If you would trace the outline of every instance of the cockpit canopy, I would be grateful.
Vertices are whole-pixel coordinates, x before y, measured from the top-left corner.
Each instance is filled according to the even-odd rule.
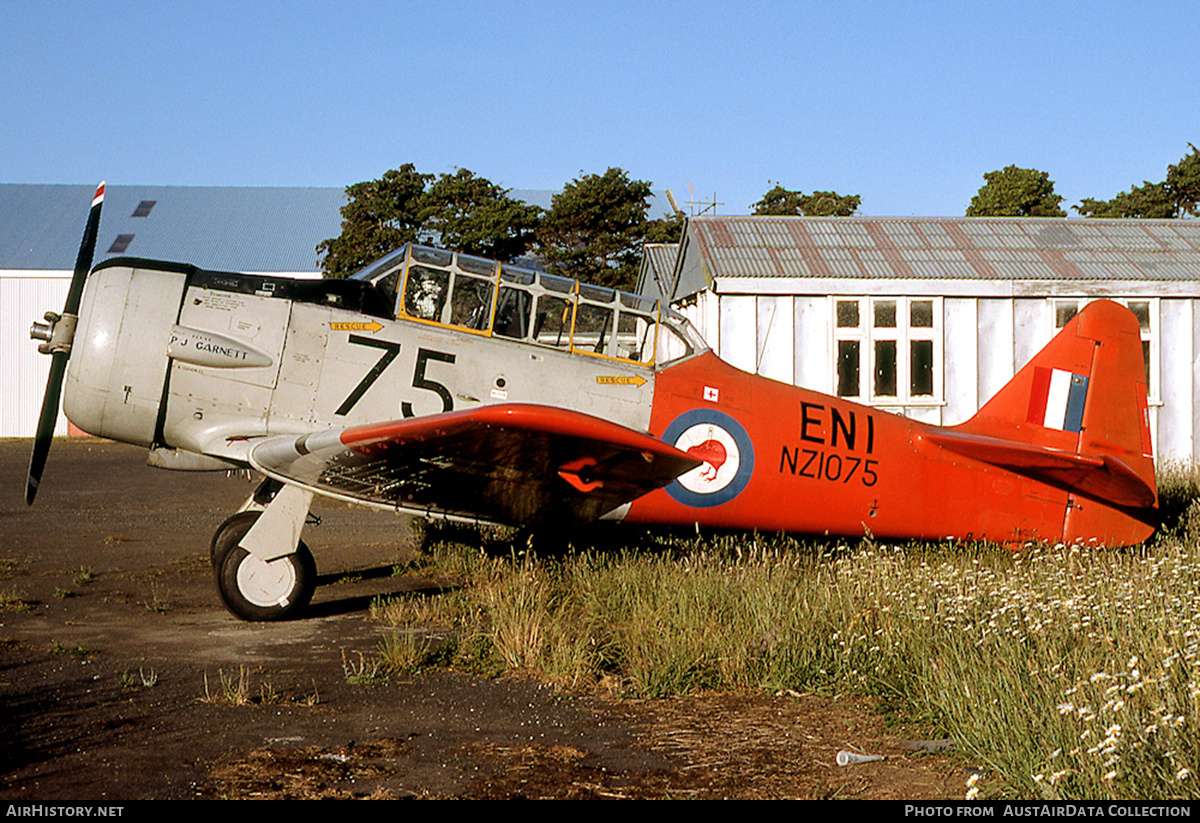
[[[651,299],[508,264],[409,243],[352,275],[350,279],[370,283],[395,306],[395,317],[457,328],[466,332],[556,348],[565,351],[650,365],[672,361],[707,348],[685,319]]]

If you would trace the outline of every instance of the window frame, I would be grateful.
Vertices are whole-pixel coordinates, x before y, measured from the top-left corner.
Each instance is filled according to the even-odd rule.
[[[938,296],[873,295],[834,295],[829,298],[832,334],[831,394],[845,399],[874,406],[908,407],[930,407],[944,405],[944,329],[943,298]],[[918,341],[932,342],[932,394],[918,394],[912,392],[913,355],[912,344]],[[896,351],[895,368],[896,395],[876,393],[877,343],[894,342]],[[843,343],[858,342],[858,393],[853,395],[842,393],[841,351]],[[928,327],[912,325],[912,304],[930,302],[932,311],[932,324]],[[838,326],[839,305],[848,303],[857,304],[858,326]],[[889,302],[895,303],[895,326],[876,326],[876,307]]]

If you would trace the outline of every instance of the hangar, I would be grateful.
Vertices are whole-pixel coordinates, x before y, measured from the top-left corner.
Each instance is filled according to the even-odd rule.
[[[185,261],[204,268],[309,277],[319,277],[317,243],[340,232],[340,209],[346,200],[342,188],[141,186],[108,185],[94,262],[120,255]],[[4,388],[0,396],[0,437],[33,436],[49,369],[50,358],[39,355],[29,336],[30,325],[49,309],[61,312],[94,189],[94,185],[0,184],[0,368]],[[66,420],[61,416],[56,434],[67,434]]]
[[[187,262],[206,269],[297,277],[320,277],[316,244],[341,232],[341,208],[347,201],[344,187],[234,187],[108,185],[94,262],[113,256],[127,256]],[[29,336],[30,325],[48,310],[61,311],[95,185],[0,184],[0,374],[5,375],[0,400],[0,437],[33,436],[49,369],[49,358],[39,355]],[[510,190],[510,196],[548,210],[555,192],[546,190]],[[649,216],[660,217],[668,215],[665,198],[654,196]],[[61,415],[56,434],[67,434],[67,423]]]
[[[1140,320],[1155,450],[1158,460],[1193,461],[1200,457],[1200,420],[1194,402],[1200,382],[1200,221],[1019,218],[823,218],[750,216],[704,217],[690,218],[680,244],[647,248],[639,283],[641,293],[664,297],[690,318],[721,358],[747,371],[844,397],[934,424],[951,425],[967,420],[1088,301],[1104,297],[1126,304]]]

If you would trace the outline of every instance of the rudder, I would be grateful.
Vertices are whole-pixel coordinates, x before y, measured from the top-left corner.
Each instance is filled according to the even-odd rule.
[[[1032,468],[1021,473],[1037,477],[1074,493],[1064,523],[1064,539],[1126,544],[1144,541],[1154,530],[1156,492],[1144,364],[1138,319],[1126,308],[1110,300],[1090,302],[971,419],[952,430],[961,436],[999,439],[1041,449],[1066,452],[1104,463],[1090,470],[1056,474]]]

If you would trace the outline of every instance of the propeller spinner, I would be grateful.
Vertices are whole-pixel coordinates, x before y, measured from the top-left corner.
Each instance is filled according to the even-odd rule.
[[[25,494],[26,503],[32,505],[37,492],[52,440],[54,428],[57,420],[62,383],[74,336],[84,283],[91,268],[95,249],[105,188],[102,181],[95,192],[63,311],[61,316],[49,311],[45,316],[46,323],[35,322],[30,333],[32,338],[44,341],[39,347],[39,351],[51,355],[52,361],[32,451]]]

